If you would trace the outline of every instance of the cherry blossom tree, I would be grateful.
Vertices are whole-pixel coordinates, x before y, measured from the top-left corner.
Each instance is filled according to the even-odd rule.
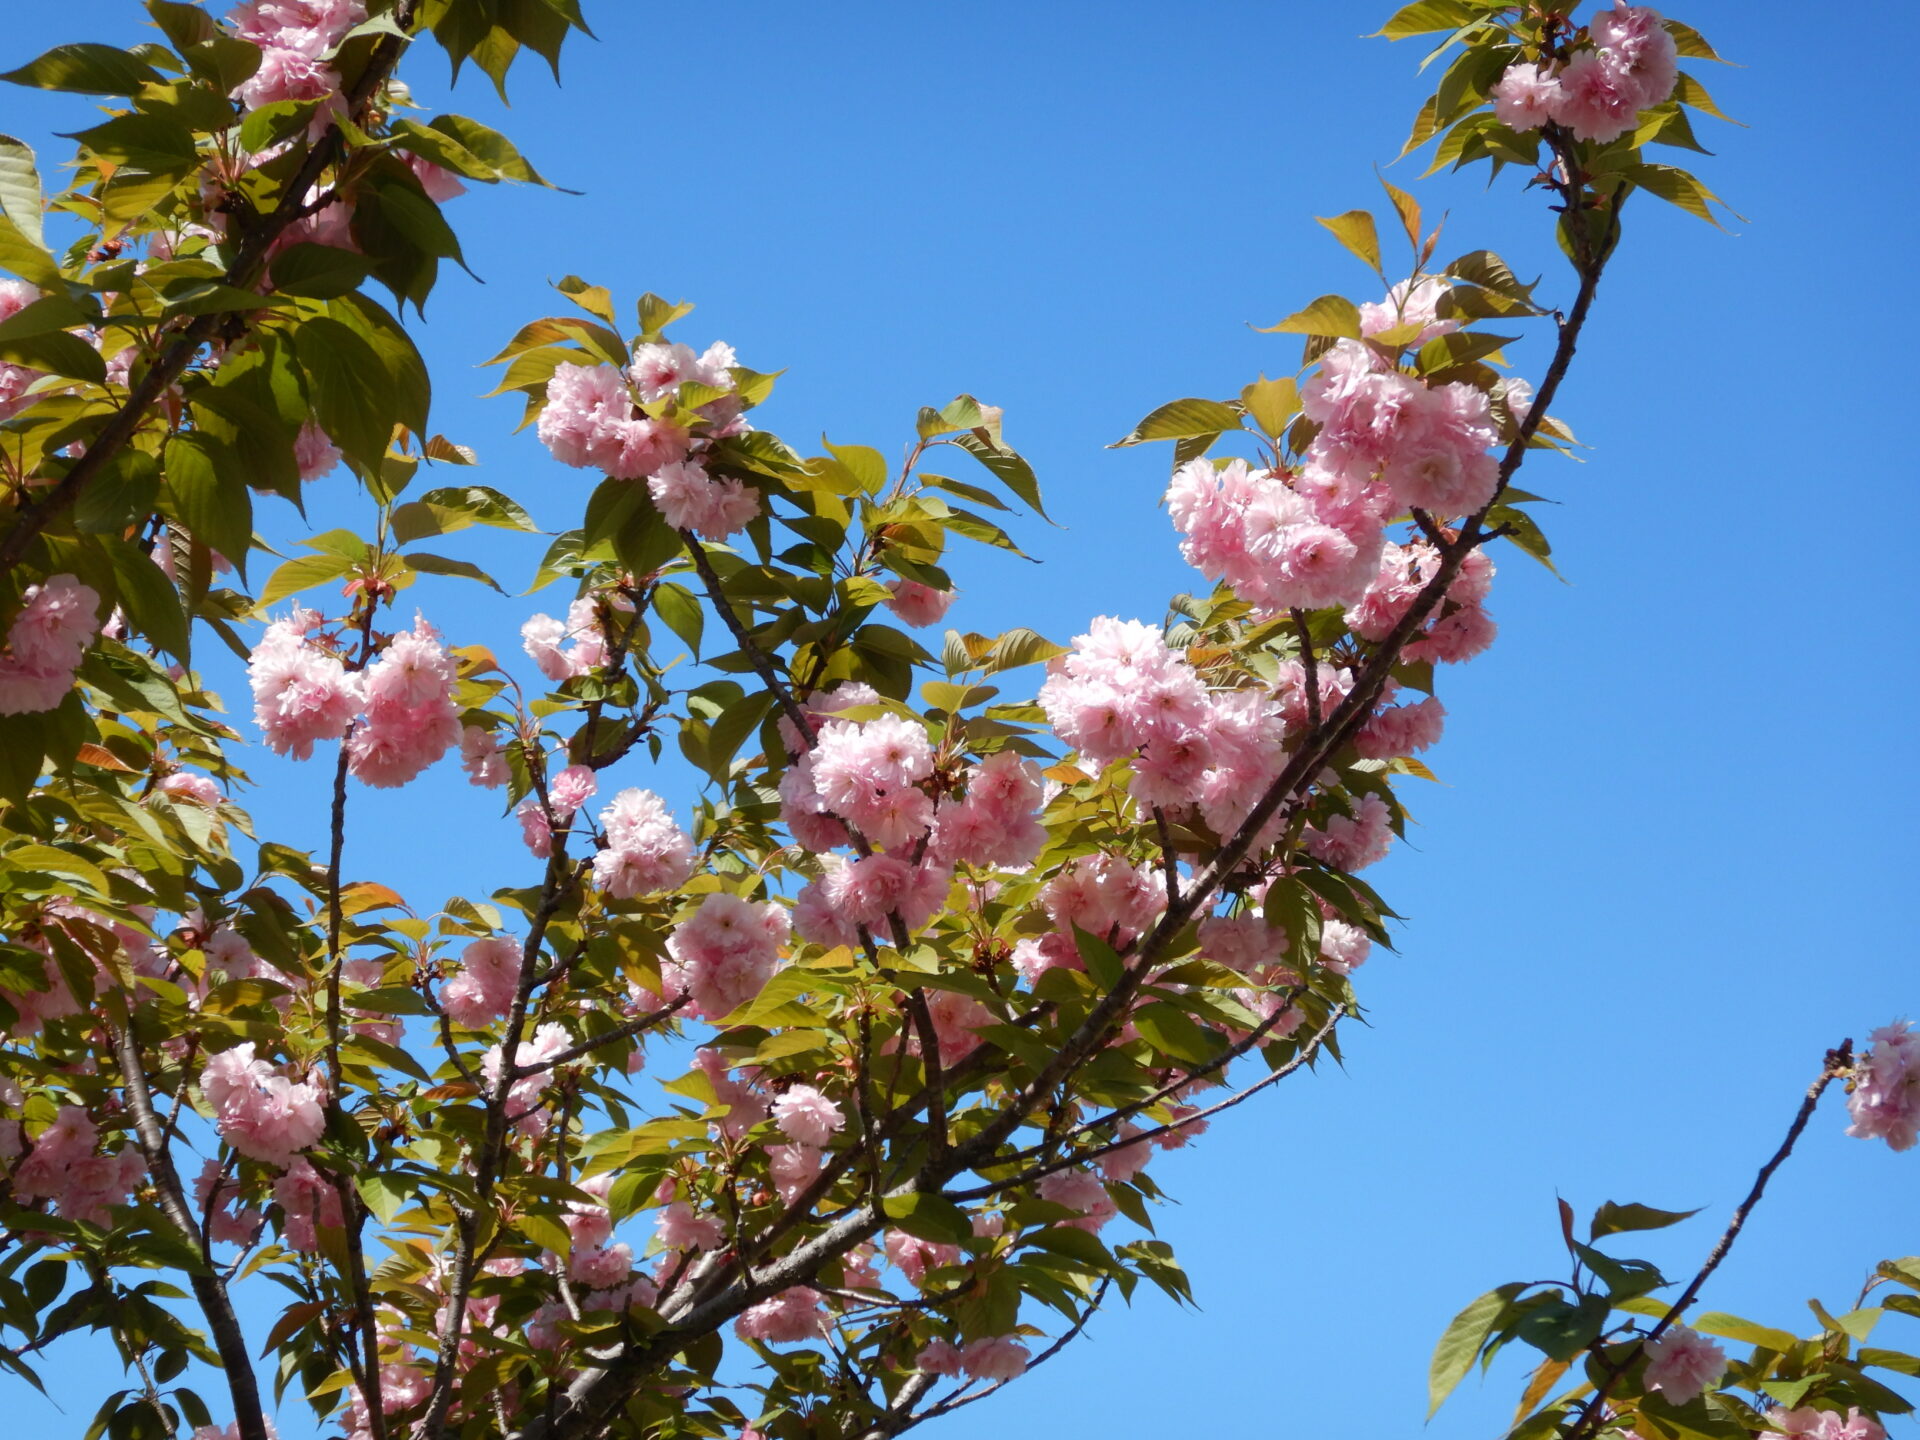
[[[1358,974],[1395,912],[1364,877],[1405,827],[1398,787],[1443,732],[1445,675],[1494,643],[1495,555],[1551,563],[1521,466],[1576,442],[1552,413],[1634,201],[1714,215],[1716,196],[1649,147],[1696,149],[1692,116],[1719,112],[1686,63],[1718,58],[1697,31],[1645,8],[1421,0],[1387,22],[1386,37],[1437,36],[1437,80],[1407,143],[1438,167],[1486,165],[1552,224],[1569,268],[1542,294],[1487,248],[1446,258],[1410,192],[1321,222],[1371,273],[1363,302],[1322,295],[1272,329],[1305,342],[1291,374],[1159,407],[1119,443],[1172,445],[1166,507],[1195,584],[1148,620],[1095,616],[1070,641],[942,628],[966,543],[1012,548],[1007,517],[1045,504],[996,407],[966,395],[918,412],[897,465],[865,445],[796,450],[753,421],[776,383],[663,299],[568,276],[562,314],[526,319],[492,362],[555,462],[583,472],[578,524],[548,542],[533,587],[562,587],[504,658],[402,602],[420,574],[494,582],[446,536],[536,528],[512,496],[455,475],[474,455],[432,427],[429,376],[406,327],[461,246],[450,218],[466,184],[546,183],[506,137],[461,115],[416,119],[399,68],[426,44],[504,84],[523,50],[553,62],[585,20],[572,0],[249,0],[227,14],[147,0],[156,43],[60,46],[3,78],[111,99],[109,118],[80,133],[71,186],[45,197],[33,152],[0,139],[0,649],[0,1364],[34,1384],[36,1355],[89,1330],[110,1336],[131,1378],[101,1403],[92,1434],[259,1440],[273,1431],[254,1355],[271,1358],[275,1393],[352,1437],[892,1436],[998,1393],[1144,1282],[1186,1299],[1187,1279],[1151,1226],[1156,1155],[1200,1140],[1212,1115],[1316,1068],[1363,1006]],[[1569,1278],[1499,1286],[1461,1312],[1432,1358],[1433,1401],[1516,1340],[1540,1353],[1511,1433],[1526,1440],[1776,1435],[1876,1440],[1920,1359],[1863,1344],[1885,1311],[1920,1316],[1920,1259],[1894,1259],[1812,1338],[1693,1307],[1828,1089],[1846,1090],[1851,1134],[1910,1149],[1920,1120],[1920,1034],[1899,1022],[1832,1049],[1726,1233],[1684,1281],[1601,1246],[1686,1217],[1631,1203],[1564,1220]],[[403,787],[452,755],[525,840],[525,866],[434,909],[347,868],[359,786]],[[331,772],[327,853],[262,839],[232,796],[249,743]],[[297,538],[302,553],[261,574],[256,519],[322,484],[360,496],[366,524]],[[211,644],[246,658],[252,720],[233,725],[193,662]],[[670,743],[704,780],[688,795],[653,774]],[[278,1297],[268,1331],[245,1333],[240,1287]]]

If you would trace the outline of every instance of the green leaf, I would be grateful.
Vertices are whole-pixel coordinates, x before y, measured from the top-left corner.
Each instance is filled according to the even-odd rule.
[[[1047,660],[1066,653],[1070,647],[1060,645],[1027,628],[1022,627],[1005,632],[995,640],[979,659],[984,674],[992,674]]]
[[[1479,1297],[1459,1313],[1450,1323],[1437,1344],[1430,1363],[1429,1376],[1429,1420],[1472,1366],[1483,1345],[1508,1314],[1511,1300],[1522,1288],[1518,1283],[1509,1283]]]
[[[190,627],[176,591],[158,564],[136,546],[115,537],[101,536],[94,542],[102,548],[111,567],[120,603],[133,629],[185,664],[190,660]]]
[[[1681,1222],[1701,1212],[1697,1209],[1681,1212],[1672,1212],[1638,1204],[1619,1204],[1610,1201],[1603,1203],[1595,1212],[1589,1225],[1589,1239],[1596,1240],[1610,1234],[1661,1229]]]
[[[1338,295],[1327,295],[1318,298],[1307,307],[1271,327],[1260,328],[1260,333],[1295,333],[1328,338],[1361,338],[1359,310],[1352,302]]]
[[[146,86],[165,83],[159,72],[126,51],[101,44],[77,43],[58,46],[18,69],[0,74],[0,80],[28,87],[92,94],[134,96]]]
[[[1115,950],[1100,937],[1080,929],[1076,924],[1073,931],[1077,949],[1083,960],[1087,972],[1104,991],[1110,991],[1118,984],[1124,969],[1123,962]]]
[[[427,552],[411,551],[400,557],[414,570],[421,573],[475,580],[505,594],[496,581],[482,569],[471,562],[445,557]]]
[[[1374,36],[1395,40],[1423,34],[1456,30],[1482,17],[1478,8],[1464,0],[1416,0],[1395,13]]]
[[[318,299],[330,299],[357,289],[369,274],[369,264],[362,256],[336,246],[300,242],[274,256],[270,271],[277,294]]]
[[[889,476],[887,463],[881,453],[870,447],[858,445],[839,446],[822,436],[822,443],[835,459],[852,474],[866,493],[877,494],[886,486]]]
[[[385,1171],[367,1171],[355,1177],[355,1187],[367,1208],[382,1225],[391,1224],[413,1191],[416,1182],[410,1177]]]
[[[1206,1030],[1191,1016],[1168,1002],[1152,1002],[1134,1012],[1132,1018],[1139,1033],[1160,1053],[1192,1065],[1202,1065],[1217,1057],[1224,1043],[1219,1037]]]
[[[56,289],[62,284],[62,277],[58,264],[41,243],[25,234],[7,214],[0,214],[0,269],[15,275],[42,289]]]
[[[1734,1340],[1782,1353],[1789,1351],[1798,1343],[1797,1337],[1786,1331],[1761,1325],[1724,1312],[1709,1312],[1693,1317],[1689,1322],[1691,1328],[1701,1333]]]
[[[671,582],[662,582],[653,591],[653,609],[673,633],[683,640],[697,660],[704,627],[704,613],[697,598],[687,588]]]
[[[194,132],[171,114],[134,111],[113,117],[72,137],[99,157],[152,174],[179,176],[195,168],[200,162]]]
[[[295,351],[308,381],[318,423],[364,474],[376,473],[390,442],[396,421],[386,365],[359,331],[324,315],[304,321],[294,333]]]
[[[601,319],[611,326],[617,326],[617,321],[609,290],[605,287],[593,285],[577,276],[568,275],[555,284],[555,288],[583,309]]]
[[[1160,406],[1139,422],[1129,434],[1107,448],[1118,448],[1151,441],[1216,435],[1224,431],[1242,428],[1240,413],[1225,402],[1196,398],[1185,398]]]
[[[1258,381],[1244,387],[1240,397],[1243,408],[1268,437],[1277,438],[1282,434],[1293,415],[1299,412],[1301,405],[1297,384],[1290,376],[1270,381],[1263,374]]]
[[[263,611],[278,600],[301,591],[342,577],[352,570],[354,562],[333,553],[294,557],[273,572],[259,598],[257,607]]]
[[[1378,177],[1401,222],[1410,244],[1416,254],[1421,248],[1422,211],[1418,201],[1411,195],[1382,177]],[[1428,136],[1422,135],[1419,140],[1410,140],[1406,150],[1412,150]],[[1416,135],[1420,132],[1417,124]]]
[[[887,1218],[895,1227],[915,1237],[933,1242],[965,1246],[973,1239],[971,1224],[965,1212],[952,1202],[938,1195],[917,1192],[903,1195],[890,1195],[883,1198],[882,1207]]]
[[[164,450],[166,486],[174,516],[200,541],[229,560],[243,578],[253,535],[251,494],[232,452],[209,435],[193,432],[173,436]]]
[[[993,438],[997,426],[990,429],[977,429],[955,437],[953,443],[971,455],[1013,493],[1043,519],[1047,517],[1036,476],[1025,459]]]
[[[640,297],[637,308],[642,340],[649,343],[659,341],[668,326],[692,312],[695,307],[690,301],[668,302],[650,291]]]
[[[442,115],[429,122],[430,128],[447,136],[491,167],[499,178],[555,188],[528,163],[514,145],[498,132],[464,116]],[[607,315],[608,324],[617,324],[612,315]]]
[[[1335,235],[1342,245],[1377,272],[1381,270],[1381,257],[1374,217],[1364,209],[1354,209],[1332,218],[1316,217],[1317,221]]]
[[[4,215],[29,242],[44,246],[42,188],[32,148],[12,136],[0,135],[0,215]]]
[[[1649,192],[1719,228],[1723,228],[1713,212],[1711,205],[1724,202],[1693,175],[1677,167],[1658,164],[1643,163],[1625,167],[1626,177]]]

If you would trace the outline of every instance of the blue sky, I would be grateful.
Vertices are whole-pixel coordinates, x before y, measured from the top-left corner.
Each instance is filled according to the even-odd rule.
[[[1778,1138],[1827,1046],[1920,1008],[1911,893],[1914,729],[1911,384],[1894,300],[1911,274],[1913,205],[1891,138],[1912,133],[1914,13],[1886,4],[1815,22],[1804,8],[1710,2],[1679,12],[1743,67],[1699,70],[1741,129],[1704,120],[1697,172],[1744,216],[1723,234],[1650,200],[1637,206],[1558,412],[1592,448],[1583,464],[1535,459],[1520,483],[1565,503],[1544,516],[1566,584],[1509,550],[1492,600],[1501,643],[1444,679],[1451,731],[1430,759],[1444,783],[1405,795],[1421,826],[1372,878],[1407,917],[1398,954],[1378,953],[1359,977],[1371,1027],[1348,1033],[1346,1068],[1282,1086],[1155,1170],[1181,1203],[1160,1221],[1193,1277],[1200,1314],[1147,1299],[1001,1398],[945,1423],[950,1437],[1152,1436],[1199,1424],[1396,1436],[1420,1428],[1430,1345],[1459,1306],[1499,1281],[1561,1273],[1553,1201],[1633,1200],[1706,1213],[1647,1246],[1670,1273],[1691,1273]],[[1165,452],[1102,448],[1167,398],[1233,394],[1259,373],[1292,373],[1296,342],[1254,332],[1329,289],[1370,299],[1371,279],[1311,219],[1381,201],[1370,168],[1393,159],[1420,99],[1417,44],[1361,39],[1387,12],[1368,4],[734,5],[722,12],[589,0],[600,41],[570,45],[561,89],[527,68],[505,113],[472,75],[448,101],[437,54],[406,72],[422,102],[499,123],[552,180],[585,193],[477,192],[452,210],[481,285],[449,274],[421,332],[436,383],[436,427],[481,452],[483,473],[558,529],[591,482],[550,462],[476,369],[523,320],[562,308],[544,283],[568,274],[699,302],[680,338],[730,340],[752,367],[790,370],[759,419],[788,438],[902,446],[917,408],[965,390],[1006,408],[1006,435],[1035,462],[1060,530],[1028,521],[1018,535],[1045,568],[982,552],[963,561],[957,623],[986,631],[1024,623],[1065,640],[1098,613],[1150,618],[1191,582],[1157,502]],[[1878,1258],[1919,1250],[1920,1158],[1845,1139],[1833,1096],[1703,1303],[1800,1329],[1809,1295],[1842,1309]],[[348,870],[395,884],[425,907],[527,878],[514,831],[447,766],[396,795],[356,791]],[[1566,298],[1543,207],[1511,177],[1422,180],[1410,161],[1389,172],[1448,220],[1443,249],[1495,248]],[[78,0],[9,14],[0,55],[10,66],[61,40],[141,38],[133,0]],[[412,592],[452,639],[512,651],[518,620],[565,597],[509,600],[432,581]],[[281,838],[320,843],[322,773],[258,757],[254,811]],[[1498,1433],[1522,1382],[1504,1366],[1428,1427],[1438,1440]],[[58,157],[52,132],[82,128],[86,101],[7,91],[0,126]],[[97,1376],[70,1371],[65,1420],[19,1397],[52,1433],[79,1432]],[[508,578],[530,576],[535,548],[489,539],[461,549]],[[314,506],[317,526],[366,518],[343,499]],[[1920,1322],[1894,1318],[1881,1343],[1920,1348]],[[1508,352],[1537,378],[1544,339]]]

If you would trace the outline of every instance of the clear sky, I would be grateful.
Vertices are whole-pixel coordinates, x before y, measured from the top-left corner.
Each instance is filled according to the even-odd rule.
[[[1698,67],[1719,102],[1750,129],[1702,120],[1697,172],[1743,215],[1723,234],[1656,202],[1637,204],[1558,412],[1592,448],[1584,464],[1535,459],[1520,483],[1565,503],[1544,516],[1567,584],[1507,550],[1493,599],[1500,644],[1443,679],[1451,730],[1430,760],[1444,783],[1404,794],[1421,827],[1371,878],[1409,920],[1358,977],[1371,1028],[1348,1031],[1346,1068],[1287,1083],[1154,1171],[1182,1203],[1159,1218],[1193,1278],[1199,1314],[1148,1297],[1005,1395],[945,1423],[952,1440],[1189,1434],[1203,1427],[1397,1437],[1420,1429],[1429,1348],[1455,1310],[1499,1281],[1562,1274],[1555,1193],[1584,1213],[1607,1198],[1706,1212],[1647,1248],[1673,1274],[1691,1274],[1780,1135],[1828,1045],[1920,1009],[1914,912],[1913,382],[1895,296],[1913,274],[1914,11],[1874,2],[1832,16],[1796,6],[1706,0],[1681,12],[1744,68]],[[826,434],[897,453],[917,408],[965,390],[1006,408],[1006,435],[1033,459],[1061,529],[1026,522],[1018,533],[1044,568],[982,552],[963,559],[955,622],[988,632],[1022,623],[1067,640],[1097,613],[1150,618],[1192,581],[1157,502],[1166,452],[1102,448],[1164,399],[1232,395],[1259,373],[1292,373],[1297,341],[1253,333],[1329,289],[1368,299],[1372,280],[1311,218],[1380,202],[1370,167],[1393,159],[1421,97],[1418,42],[1363,40],[1391,8],[1365,3],[734,4],[723,8],[587,0],[600,42],[570,43],[560,90],[528,67],[505,114],[474,75],[447,102],[437,52],[406,72],[422,102],[499,123],[567,194],[526,189],[474,194],[452,210],[482,287],[453,272],[428,308],[437,427],[481,452],[482,473],[558,529],[592,482],[549,461],[476,369],[524,320],[563,308],[543,285],[566,274],[700,302],[679,338],[730,340],[753,368],[790,370],[759,420],[804,447]],[[1810,1295],[1844,1309],[1877,1259],[1920,1250],[1920,1157],[1846,1139],[1835,1094],[1703,1302],[1798,1330]],[[396,885],[425,907],[528,877],[513,828],[447,764],[396,795],[356,790],[348,871]],[[1541,203],[1515,177],[1419,181],[1409,161],[1390,172],[1447,221],[1451,252],[1490,246],[1562,301],[1568,290]],[[7,6],[0,56],[8,67],[61,40],[142,38],[134,0]],[[565,597],[511,600],[433,581],[412,592],[453,641],[512,651],[520,619]],[[319,845],[323,774],[257,756],[253,809],[279,838]],[[1499,1433],[1522,1383],[1505,1364],[1484,1389],[1471,1379],[1429,1431],[1439,1440]],[[85,125],[87,101],[6,90],[0,126],[59,158],[52,132]],[[64,1419],[10,1379],[0,1394],[49,1435],[79,1434],[105,1377],[61,1369]],[[460,549],[524,586],[538,547],[488,539]],[[1920,1348],[1920,1322],[1893,1317],[1883,1343]],[[1535,379],[1548,342],[1536,336],[1508,353]],[[366,519],[346,502],[315,506],[318,526]]]

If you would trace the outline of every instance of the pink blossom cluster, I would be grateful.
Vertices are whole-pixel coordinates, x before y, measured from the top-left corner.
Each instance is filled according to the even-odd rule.
[[[775,970],[790,927],[787,908],[773,902],[755,903],[723,891],[706,894],[694,914],[677,926],[667,941],[669,960],[662,965],[662,983],[672,995],[690,995],[690,1012],[702,1018],[717,1022],[757,996]]]
[[[146,1164],[138,1149],[130,1145],[102,1155],[95,1152],[100,1139],[99,1128],[82,1107],[62,1104],[55,1114],[54,1122],[35,1139],[31,1149],[12,1171],[11,1184],[14,1197],[24,1202],[51,1201],[62,1216],[96,1226],[108,1226],[111,1206],[126,1204],[145,1176]]]
[[[314,643],[309,637],[323,622],[317,612],[295,605],[288,617],[272,622],[248,659],[248,676],[255,703],[255,718],[270,750],[300,760],[309,759],[315,742],[342,737],[361,707],[360,677],[348,672],[338,656]]]
[[[1390,289],[1384,302],[1362,304],[1359,308],[1362,334],[1369,337],[1386,335],[1411,326],[1414,332],[1406,343],[1417,346],[1441,335],[1456,332],[1460,328],[1458,319],[1439,317],[1438,309],[1450,290],[1445,281],[1432,275],[1395,283]]]
[[[394,636],[371,667],[361,675],[349,672],[339,657],[312,638],[323,622],[316,612],[295,606],[288,617],[271,623],[249,658],[248,675],[255,702],[255,718],[270,749],[300,760],[309,759],[315,742],[342,737],[353,726],[348,748],[350,771],[365,783],[382,788],[398,787],[415,777],[464,737],[452,694],[458,670],[433,627],[418,616],[412,629]],[[352,725],[363,710],[364,721]]]
[[[1806,1407],[1791,1409],[1776,1406],[1766,1417],[1773,1432],[1798,1437],[1802,1440],[1886,1440],[1885,1429],[1870,1417],[1861,1414],[1858,1407],[1851,1407],[1844,1416],[1835,1411]]]
[[[533,1073],[512,1081],[506,1095],[506,1117],[524,1133],[536,1138],[545,1134],[549,1121],[540,1104],[551,1071],[549,1067],[536,1069]],[[530,1039],[517,1044],[513,1064],[517,1067],[541,1067],[571,1046],[573,1040],[561,1024],[549,1022],[538,1026]],[[483,1054],[481,1069],[489,1088],[498,1083],[505,1062],[503,1044],[496,1043]]]
[[[310,1081],[294,1081],[255,1056],[254,1042],[245,1043],[209,1057],[202,1074],[201,1086],[221,1137],[242,1155],[284,1167],[299,1153],[317,1142],[324,1127],[324,1089]]]
[[[556,459],[570,466],[600,470],[611,478],[632,480],[644,478],[664,466],[684,459],[688,453],[689,433],[674,424],[635,412],[633,396],[619,371],[608,365],[586,366],[562,363],[549,380],[546,402],[537,425],[538,437]]]
[[[759,1072],[752,1068],[743,1071],[741,1079],[735,1080],[725,1055],[713,1047],[704,1047],[695,1053],[695,1064],[707,1080],[713,1092],[715,1105],[723,1111],[715,1127],[725,1137],[738,1139],[767,1118],[770,1112],[768,1102],[755,1085]]]
[[[819,1292],[808,1287],[799,1286],[784,1290],[746,1309],[735,1322],[735,1333],[742,1339],[776,1344],[797,1342],[825,1337],[831,1326]]]
[[[242,1432],[237,1420],[224,1426],[210,1425],[196,1427],[191,1433],[189,1440],[242,1440]],[[266,1440],[278,1440],[278,1432],[272,1420],[262,1416]]]
[[[504,748],[492,731],[473,725],[465,725],[462,730],[460,744],[462,767],[471,784],[488,789],[497,789],[505,786],[512,773]]]
[[[1920,1034],[1910,1022],[1900,1021],[1871,1032],[1872,1047],[1857,1062],[1852,1091],[1847,1100],[1852,1121],[1846,1133],[1857,1138],[1883,1138],[1896,1152],[1912,1148],[1920,1136]]]
[[[1496,118],[1515,131],[1529,131],[1550,123],[1564,127],[1580,140],[1607,143],[1636,128],[1639,113],[1670,98],[1678,77],[1676,44],[1656,10],[1619,1],[1613,9],[1598,12],[1588,24],[1593,46],[1579,50],[1564,66],[1522,62],[1510,66],[1491,92]]]
[[[571,602],[565,622],[543,613],[536,614],[521,626],[523,648],[547,680],[560,684],[573,676],[586,675],[606,664],[609,652],[595,597],[583,596]],[[611,602],[620,608],[631,608],[631,602],[616,598]]]
[[[597,775],[589,766],[569,765],[546,781],[544,800],[538,792],[528,795],[516,809],[515,814],[522,828],[522,838],[532,854],[546,859],[552,852],[552,841],[555,830],[565,833],[569,830],[572,818],[597,790]]]
[[[647,478],[648,490],[662,516],[675,530],[690,530],[707,539],[724,540],[744,529],[761,511],[760,495],[736,478],[712,478],[696,458],[663,465]]]
[[[1664,1398],[1676,1405],[1685,1405],[1721,1380],[1727,1368],[1727,1355],[1721,1347],[1684,1325],[1675,1324],[1645,1347],[1647,1363],[1645,1379],[1648,1389],[1660,1391]]]
[[[367,18],[363,0],[247,0],[228,13],[235,34],[262,49],[259,68],[232,93],[251,109],[284,100],[325,99],[338,93],[342,77],[325,61],[349,31]]]
[[[771,1115],[776,1127],[790,1140],[800,1145],[818,1148],[828,1144],[834,1134],[844,1128],[847,1119],[840,1107],[816,1087],[797,1083],[784,1091],[771,1105]]]
[[[1025,1372],[1031,1360],[1030,1352],[1014,1335],[978,1338],[962,1347],[942,1338],[933,1339],[922,1349],[915,1362],[915,1368],[923,1373],[957,1378],[963,1375],[976,1380],[1003,1381],[1017,1378]]]
[[[607,846],[594,857],[594,881],[608,897],[623,900],[675,890],[691,877],[697,861],[692,839],[675,821],[662,798],[650,790],[628,788],[620,791],[599,815]]]
[[[1035,1187],[1038,1197],[1076,1212],[1073,1218],[1058,1221],[1062,1226],[1097,1232],[1119,1212],[1102,1179],[1093,1172],[1071,1167],[1046,1176]]]
[[[1333,813],[1320,826],[1304,831],[1303,841],[1308,852],[1328,865],[1341,870],[1356,871],[1376,863],[1385,857],[1395,837],[1392,811],[1382,796],[1369,792],[1352,799],[1351,814]]]
[[[34,403],[34,398],[26,393],[35,382],[43,377],[44,372],[11,362],[0,362],[0,423],[21,413]],[[40,298],[40,290],[26,282],[17,280],[0,280],[0,323],[10,319],[29,304]]]
[[[483,937],[468,944],[462,951],[460,971],[441,990],[441,1004],[450,1020],[475,1029],[506,1015],[517,992],[523,961],[522,945],[506,937]]]
[[[1477,549],[1467,554],[1444,596],[1402,653],[1410,660],[1453,664],[1472,658],[1491,646],[1498,628],[1483,606],[1496,570],[1484,550]],[[1360,638],[1377,642],[1388,638],[1440,567],[1439,551],[1422,540],[1403,545],[1389,542],[1384,548],[1377,573],[1363,597],[1344,614],[1345,623]]]
[[[0,715],[42,712],[58,707],[72,688],[74,675],[93,636],[99,631],[99,594],[72,575],[62,573],[25,589],[23,607],[8,628],[4,651],[0,651]]]
[[[463,739],[459,713],[452,697],[458,666],[441,644],[437,631],[418,616],[412,631],[396,635],[361,679],[365,719],[355,727],[348,745],[351,772],[365,783],[381,788],[399,787],[415,777]]]
[[[1037,815],[1046,797],[1045,780],[1037,764],[1008,749],[993,754],[969,769],[963,800],[942,803],[935,816],[931,852],[948,865],[967,864],[985,868],[1025,869],[1035,861],[1048,836]]]
[[[1037,697],[1057,734],[1097,767],[1132,757],[1131,793],[1143,804],[1163,807],[1178,815],[1193,806],[1219,834],[1231,832],[1285,763],[1287,718],[1276,696],[1254,689],[1211,692],[1184,657],[1171,652],[1159,632],[1137,622],[1098,617],[1067,654],[1049,662],[1049,676]]]
[[[281,1229],[284,1242],[293,1250],[311,1254],[319,1251],[318,1230],[338,1230],[344,1224],[339,1191],[302,1156],[296,1156],[274,1183],[273,1195],[282,1212]]]

